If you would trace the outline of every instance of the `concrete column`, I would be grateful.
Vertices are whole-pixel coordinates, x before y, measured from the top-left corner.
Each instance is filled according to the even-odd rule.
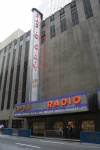
[[[9,119],[8,122],[8,128],[12,128],[12,119]]]
[[[28,121],[25,117],[24,119],[24,123],[23,127],[24,129],[28,129]]]

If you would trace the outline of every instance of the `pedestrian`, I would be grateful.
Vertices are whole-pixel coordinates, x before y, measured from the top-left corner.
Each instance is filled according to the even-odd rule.
[[[66,128],[67,127],[63,126],[63,137],[66,138]]]
[[[0,132],[2,130],[2,126],[0,124]]]
[[[63,135],[62,127],[61,124],[59,128],[60,134],[61,139]]]
[[[67,138],[71,138],[71,129],[69,125],[67,125]]]
[[[2,123],[1,128],[1,133],[3,131],[4,125]]]

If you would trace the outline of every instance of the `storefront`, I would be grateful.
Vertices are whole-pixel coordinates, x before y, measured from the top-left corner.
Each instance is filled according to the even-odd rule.
[[[22,104],[16,104],[15,107],[15,111],[14,116],[17,117],[26,118],[27,122],[27,128],[30,128],[33,135],[44,135],[44,130],[59,130],[60,125],[61,126],[64,132],[64,137],[66,137],[66,130],[65,130],[68,124],[69,124],[74,127],[75,131],[74,132],[74,137],[79,139],[80,131],[95,131],[96,129],[96,112],[97,108],[94,106],[96,106],[96,102],[93,95],[85,92],[78,92],[80,93],[69,94],[52,98],[48,99],[40,100],[31,102],[27,102]]]

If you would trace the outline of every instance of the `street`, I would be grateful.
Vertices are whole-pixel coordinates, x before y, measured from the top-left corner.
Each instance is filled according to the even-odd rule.
[[[89,144],[77,142],[71,142],[60,140],[44,139],[33,138],[19,137],[14,136],[0,135],[0,150],[26,150],[24,149],[29,150],[36,150],[40,149],[41,150],[68,150],[66,149],[71,150],[87,150],[85,149],[92,150],[98,150],[100,149],[100,145],[98,144]]]

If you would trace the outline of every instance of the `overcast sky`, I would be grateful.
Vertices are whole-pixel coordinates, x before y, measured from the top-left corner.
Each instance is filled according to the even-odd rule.
[[[38,7],[41,2],[41,0],[1,0],[0,3],[0,42],[1,42],[5,39],[11,34],[17,30],[19,28],[26,32],[31,29],[32,15],[31,9],[34,8],[32,7],[38,8]]]

